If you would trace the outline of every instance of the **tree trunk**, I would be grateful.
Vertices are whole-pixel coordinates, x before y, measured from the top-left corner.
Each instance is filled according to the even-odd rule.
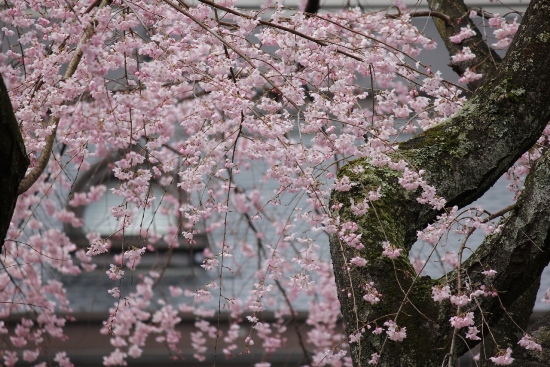
[[[418,192],[406,192],[398,183],[398,173],[386,167],[374,167],[365,159],[360,159],[342,168],[338,176],[347,176],[357,184],[350,192],[333,192],[332,201],[343,205],[336,214],[342,223],[353,221],[357,223],[365,249],[357,250],[346,245],[335,235],[331,236],[331,251],[342,313],[348,334],[362,333],[363,337],[356,343],[351,343],[351,353],[355,366],[367,366],[373,352],[380,354],[379,366],[441,366],[444,360],[453,359],[476,345],[475,341],[463,342],[463,335],[451,351],[454,330],[448,319],[458,311],[448,301],[436,303],[432,300],[431,287],[452,280],[450,284],[456,286],[458,273],[454,272],[439,280],[433,280],[428,277],[417,278],[407,256],[416,239],[416,232],[432,222],[440,212],[417,203]],[[531,2],[515,39],[495,75],[477,90],[461,111],[445,122],[400,145],[393,158],[407,160],[412,167],[425,170],[424,178],[446,199],[448,207],[467,205],[484,194],[510,166],[537,141],[550,118],[550,37],[541,36],[550,33],[550,0],[536,0]],[[530,284],[537,279],[548,262],[550,251],[550,208],[546,208],[550,198],[550,155],[547,151],[535,166],[526,182],[526,187],[515,208],[506,220],[501,234],[488,237],[481,246],[462,267],[462,274],[467,274],[472,281],[481,284],[485,281],[481,272],[487,266],[499,272],[493,283],[499,293],[499,298],[486,297],[480,301],[488,327],[494,327],[504,315],[503,307],[508,308],[524,293],[523,284]],[[407,338],[402,342],[389,341],[385,332],[378,335],[371,333],[373,327],[380,326],[390,319],[407,330]],[[350,209],[350,199],[360,202],[380,186],[382,198],[372,203],[370,211],[364,217],[356,217]],[[372,305],[363,299],[366,285],[371,282],[382,295],[379,303]],[[402,249],[402,256],[392,260],[382,255],[383,240]],[[349,266],[349,260],[359,255],[369,261],[365,268]],[[461,312],[474,312],[477,327],[482,325],[479,308],[470,305]],[[358,165],[365,170],[356,174]]]
[[[8,231],[18,195],[19,184],[25,175],[26,170],[29,165],[29,160],[27,156],[19,127],[16,120],[5,84],[2,77],[0,76],[0,163],[0,237],[0,252],[2,248]]]

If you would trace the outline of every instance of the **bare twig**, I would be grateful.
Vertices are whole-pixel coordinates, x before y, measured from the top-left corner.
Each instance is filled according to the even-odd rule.
[[[452,23],[450,17],[442,13],[433,11],[417,11],[413,12],[407,13],[410,17],[433,17],[438,18],[444,21],[447,25],[452,26]],[[388,18],[395,19],[399,18],[402,14],[387,14],[386,17]]]

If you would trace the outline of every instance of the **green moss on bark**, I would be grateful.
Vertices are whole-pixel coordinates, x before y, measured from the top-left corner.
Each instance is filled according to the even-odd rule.
[[[398,185],[398,173],[384,167],[374,167],[364,158],[343,168],[339,175],[345,175],[358,184],[349,191],[333,193],[332,201],[342,203],[342,207],[336,214],[342,222],[353,221],[358,224],[365,248],[359,251],[340,242],[336,235],[331,235],[331,251],[344,320],[349,333],[354,333],[375,322],[380,326],[387,320],[397,318],[398,325],[407,327],[407,338],[402,343],[386,342],[379,366],[440,366],[449,348],[452,332],[448,319],[456,310],[447,301],[436,305],[431,298],[431,288],[436,282],[428,278],[417,278],[406,256],[416,237],[416,232],[434,220],[439,211],[416,203],[416,192],[408,192]],[[541,7],[550,8],[550,0],[533,0],[512,46],[498,73],[482,87],[460,111],[444,123],[400,145],[393,158],[407,160],[412,168],[426,170],[424,177],[450,205],[464,206],[481,196],[522,154],[533,146],[550,118],[550,79],[547,75],[550,68],[550,47],[544,47],[537,35],[550,30],[547,14]],[[517,286],[537,275],[550,249],[538,258],[533,245],[519,235],[521,231],[532,230],[538,242],[546,240],[538,236],[546,224],[533,222],[528,210],[517,222],[509,221],[511,240],[498,251],[497,235],[489,239],[492,247],[487,249],[486,254],[495,258],[495,263],[507,277],[494,279],[505,291],[498,300],[510,305],[523,291]],[[366,337],[350,346],[355,366],[366,366],[371,354],[380,351],[383,336],[372,336],[367,330]],[[350,197],[359,202],[379,186],[382,196],[362,218],[354,217],[350,207]],[[363,300],[364,285],[371,280],[382,295],[382,301],[374,306]],[[491,297],[481,300],[490,312],[484,318],[493,325],[499,320],[498,304]],[[385,240],[402,249],[402,256],[392,261],[382,255],[382,244]],[[368,265],[363,268],[349,266],[349,260],[356,255],[368,260]],[[480,264],[466,263],[469,276],[479,273]],[[529,197],[533,206],[543,195],[539,194]],[[531,221],[530,228],[519,226],[527,220]],[[524,264],[520,272],[514,267],[518,263]],[[359,165],[363,166],[364,172],[352,169]],[[507,267],[513,267],[512,273],[506,274]],[[486,258],[481,263],[493,265]],[[453,4],[442,0],[438,4]],[[483,250],[478,254],[485,256]]]

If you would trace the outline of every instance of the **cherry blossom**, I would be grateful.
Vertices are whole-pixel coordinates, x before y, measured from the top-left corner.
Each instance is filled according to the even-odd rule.
[[[437,286],[432,288],[432,297],[434,301],[439,302],[449,298],[450,296],[450,288],[447,284],[446,286]]]
[[[384,249],[382,253],[384,255],[390,258],[390,259],[394,259],[398,258],[401,254],[401,249],[399,249],[392,245],[388,242],[384,241],[382,245],[383,249]]]
[[[355,257],[350,260],[350,264],[351,264],[362,267],[366,266],[367,262],[368,261],[361,257]]]
[[[474,316],[473,312],[469,312],[467,313],[462,315],[454,316],[450,318],[450,322],[452,326],[458,329],[468,326],[473,325],[474,323]]]
[[[540,344],[536,343],[533,339],[533,337],[525,333],[519,341],[518,344],[528,350],[535,350],[541,352],[542,348]]]
[[[460,295],[451,295],[450,298],[450,302],[455,305],[459,306],[463,306],[469,303],[470,302],[470,298],[468,295],[464,294]]]
[[[487,277],[494,277],[497,273],[498,272],[493,269],[489,269],[484,271],[481,273]]]
[[[465,336],[467,339],[474,340],[480,340],[482,339],[478,336],[479,332],[479,329],[478,331],[477,327],[473,326],[468,328],[468,331]]]
[[[400,328],[394,321],[390,320],[384,323],[384,325],[388,327],[387,328],[386,332],[388,336],[389,339],[394,341],[399,342],[403,341],[406,337],[406,327]]]
[[[382,295],[378,292],[374,286],[374,282],[369,282],[371,283],[366,284],[365,289],[366,293],[363,297],[363,299],[371,304],[375,304],[379,302]]]
[[[496,234],[500,227],[473,210],[467,220],[459,218],[457,207],[451,208],[423,178],[424,172],[396,154],[398,137],[431,128],[459,111],[466,99],[460,86],[444,81],[441,73],[416,58],[436,47],[436,43],[416,28],[403,1],[393,1],[395,8],[365,13],[358,8],[309,16],[270,1],[254,12],[237,9],[233,0],[184,7],[183,2],[138,0],[44,2],[35,0],[11,0],[0,10],[1,30],[8,45],[0,58],[0,72],[7,86],[32,169],[39,166],[40,157],[52,155],[39,179],[18,200],[3,249],[0,279],[0,299],[13,301],[0,304],[0,315],[35,315],[9,325],[0,320],[0,332],[11,345],[0,344],[4,365],[15,366],[20,359],[33,364],[48,347],[49,339],[65,340],[63,328],[73,317],[70,299],[58,277],[78,277],[97,270],[108,284],[103,291],[111,303],[101,331],[113,348],[102,358],[105,366],[125,365],[144,354],[147,338],[179,356],[182,338],[177,328],[184,314],[194,321],[190,345],[197,360],[203,361],[213,340],[228,358],[258,344],[268,355],[285,346],[285,327],[306,304],[308,331],[302,335],[312,365],[350,366],[346,343],[360,343],[364,330],[346,335],[340,326],[338,293],[349,294],[351,289],[337,289],[326,243],[329,234],[357,253],[345,260],[344,272],[372,265],[360,252],[371,241],[358,224],[385,194],[383,187],[363,187],[355,177],[366,173],[367,166],[356,165],[348,175],[336,176],[341,165],[366,156],[373,166],[392,169],[400,185],[420,203],[442,211],[437,221],[418,233],[418,238],[433,246],[456,224]],[[194,271],[208,279],[194,288],[172,284],[162,292],[157,287],[169,265],[149,264],[155,254],[184,247],[196,252],[198,265]],[[498,294],[487,284],[453,295],[449,284],[432,288],[433,300],[464,306],[475,296]],[[520,191],[522,179],[550,139],[550,126],[536,147],[507,172],[516,193]],[[508,46],[519,24],[496,15],[488,21],[500,49]],[[354,285],[369,308],[385,299],[372,282]],[[450,318],[454,328],[470,327],[465,337],[478,340],[471,312]],[[101,219],[112,227],[93,227],[86,218],[86,211],[108,203]],[[406,329],[389,320],[384,323],[389,340],[400,342],[406,337]],[[391,242],[378,240],[385,257],[395,260],[408,254]],[[359,191],[364,195],[344,203],[330,202],[331,191]],[[210,321],[218,315],[231,318],[229,331],[223,335]],[[458,45],[476,34],[467,26],[450,38]],[[460,64],[476,58],[467,46],[451,60]],[[72,366],[67,353],[59,352],[50,358],[60,366]],[[459,82],[468,83],[483,76],[467,68]],[[108,169],[104,182],[94,182],[100,162]],[[355,218],[347,223],[339,217],[349,203]],[[455,253],[445,252],[444,261],[453,267],[459,263]],[[526,335],[519,344],[529,349],[538,345]],[[206,248],[194,248],[202,234],[209,239]],[[368,364],[377,364],[381,354],[373,353]],[[495,359],[509,362],[509,352]],[[376,326],[372,332],[379,336],[385,329]],[[51,153],[46,149],[47,141],[54,141]],[[482,272],[488,278],[495,275],[491,269]],[[256,367],[268,367],[270,362],[257,362]],[[77,242],[71,229],[82,235]],[[160,228],[160,216],[168,223]]]
[[[469,47],[463,47],[461,51],[461,52],[451,56],[452,63],[456,63],[471,60],[475,58],[475,54],[472,53]]]
[[[380,355],[378,353],[374,353],[371,355],[371,359],[367,362],[370,364],[374,365],[378,364],[378,362]]]
[[[464,72],[462,76],[459,80],[459,82],[466,84],[478,80],[482,78],[482,75],[471,71],[468,67],[465,72]]]
[[[451,41],[455,43],[462,43],[464,40],[469,38],[475,35],[475,32],[471,29],[469,25],[466,27],[462,27],[459,33],[451,37],[450,38]]]
[[[503,351],[498,355],[494,357],[490,357],[490,360],[496,365],[508,365],[512,364],[514,360],[515,359],[511,357],[512,352],[511,348],[507,348],[506,351]]]
[[[501,18],[498,13],[493,15],[493,17],[488,22],[491,27],[496,28],[493,32],[494,36],[499,41],[491,45],[498,49],[504,48],[510,45],[513,36],[517,31],[519,27],[519,23],[517,23],[517,18],[514,18],[511,23],[507,22],[502,16]]]

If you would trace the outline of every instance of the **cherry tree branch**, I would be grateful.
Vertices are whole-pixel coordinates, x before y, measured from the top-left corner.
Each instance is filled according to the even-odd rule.
[[[38,179],[45,169],[49,161],[57,131],[59,123],[60,117],[56,115],[51,115],[47,126],[52,126],[52,132],[46,139],[44,148],[36,164],[28,174],[24,177],[19,186],[18,191],[18,195],[20,195],[27,191]],[[92,20],[85,30],[82,36],[79,44],[69,63],[66,71],[60,81],[65,81],[71,77],[75,72],[81,60],[83,53],[81,46],[93,35],[94,29],[94,23]],[[108,4],[111,0],[102,0],[102,1],[98,8],[102,8]]]
[[[412,12],[408,12],[407,14],[411,17],[430,17],[437,18],[445,22],[446,25],[451,26],[452,26],[452,22],[450,18],[450,17],[445,14],[439,12],[433,11],[416,11]],[[400,18],[401,14],[387,14],[386,17],[394,19]]]
[[[496,69],[502,60],[496,52],[490,48],[477,27],[469,17],[469,9],[462,0],[444,0],[438,1],[432,0],[428,0],[431,11],[436,12],[432,15],[434,18],[435,24],[439,33],[442,38],[450,56],[456,55],[462,51],[463,47],[469,47],[472,53],[476,55],[474,59],[466,61],[456,62],[451,62],[450,66],[459,75],[463,75],[467,68],[474,72],[484,75],[481,79],[468,83],[468,88],[473,91],[485,83],[491,76],[495,74]],[[469,27],[475,32],[475,36],[468,38],[459,44],[451,42],[450,37],[459,32],[462,27]],[[442,18],[434,14],[444,14],[447,18]]]
[[[271,27],[285,31],[291,33],[320,45],[323,46],[327,46],[329,43],[315,38],[307,35],[301,32],[295,30],[269,21],[265,21],[261,19],[252,17],[252,16],[218,4],[214,2],[207,0],[199,0],[199,2],[206,4],[229,13],[235,15],[248,19],[253,19],[257,20],[259,24]],[[354,59],[358,61],[362,61],[362,58],[357,55],[348,52],[341,49],[337,49],[336,52]],[[182,9],[176,5],[167,0],[164,1],[175,9],[183,13]]]

